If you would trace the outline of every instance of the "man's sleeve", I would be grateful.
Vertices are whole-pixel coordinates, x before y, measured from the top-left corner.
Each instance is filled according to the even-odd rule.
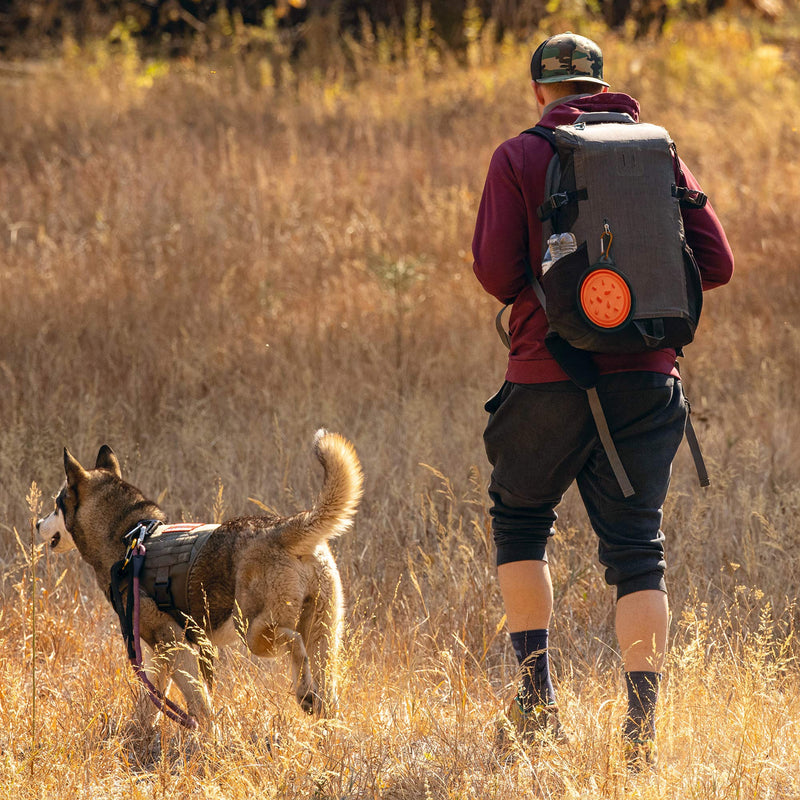
[[[683,209],[682,213],[686,239],[694,254],[701,275],[703,291],[728,283],[732,276],[734,265],[733,254],[722,226],[710,202],[701,209]],[[700,185],[687,167],[681,162],[687,188],[700,190]]]
[[[511,303],[527,284],[525,265],[528,254],[529,230],[525,201],[520,186],[522,151],[517,154],[507,141],[495,151],[490,164],[478,213],[472,246],[474,261],[473,268],[476,276],[486,291],[504,303]]]

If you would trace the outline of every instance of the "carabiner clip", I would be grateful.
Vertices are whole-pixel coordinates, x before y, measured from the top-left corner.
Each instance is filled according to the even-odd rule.
[[[613,240],[613,235],[611,231],[609,222],[605,219],[603,227],[603,233],[601,237],[601,251],[602,253],[601,260],[606,261],[611,261],[610,254],[610,250]]]

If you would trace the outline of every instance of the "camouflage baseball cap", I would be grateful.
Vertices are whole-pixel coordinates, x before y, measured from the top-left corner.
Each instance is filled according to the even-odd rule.
[[[590,39],[570,32],[566,32],[551,37],[541,43],[534,53],[531,62],[531,78],[538,83],[551,83],[571,81],[579,81],[595,83],[605,86],[610,85],[603,80],[603,58],[601,48]]]

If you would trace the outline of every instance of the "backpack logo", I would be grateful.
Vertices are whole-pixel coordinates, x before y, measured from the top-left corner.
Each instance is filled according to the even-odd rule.
[[[641,160],[635,150],[627,150],[622,150],[617,153],[617,173],[620,177],[633,176],[642,176],[644,168]]]

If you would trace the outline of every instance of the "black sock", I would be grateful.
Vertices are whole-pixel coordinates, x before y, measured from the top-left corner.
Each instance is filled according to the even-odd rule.
[[[661,674],[656,672],[643,671],[625,672],[626,685],[628,696],[628,709],[623,728],[623,734],[627,739],[636,740],[642,740],[655,739],[655,709],[658,697],[659,685]]]
[[[524,709],[528,712],[538,705],[551,705],[555,703],[555,694],[550,675],[548,649],[548,629],[543,629],[513,632],[509,635],[522,671],[522,684],[517,696]]]

